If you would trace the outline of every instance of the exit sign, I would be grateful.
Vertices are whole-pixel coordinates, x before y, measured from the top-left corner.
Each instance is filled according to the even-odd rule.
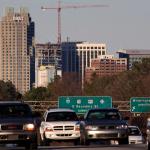
[[[108,108],[112,107],[112,98],[109,96],[60,96],[58,99],[58,107],[61,108],[68,108],[72,109],[77,113],[82,114],[87,112],[87,110],[94,108]]]

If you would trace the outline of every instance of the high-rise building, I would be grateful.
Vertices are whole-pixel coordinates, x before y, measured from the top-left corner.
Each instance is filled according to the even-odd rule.
[[[118,50],[117,53],[119,54],[119,58],[126,58],[127,60],[127,69],[130,70],[132,69],[132,66],[134,62],[138,62],[142,61],[143,58],[150,58],[150,50],[144,50],[140,49],[142,50],[138,49],[120,49],[122,50]]]
[[[1,18],[0,25],[0,80],[9,81],[10,81],[14,84],[16,88],[20,93],[24,93],[30,89],[32,85],[35,81],[35,59],[34,38],[34,22],[32,21],[30,16],[26,8],[20,8],[20,12],[16,12],[15,13],[14,8],[6,8],[5,12],[5,16]]]
[[[49,65],[47,66],[41,66],[38,68],[37,75],[37,80],[36,87],[47,87],[49,82],[50,84],[53,80],[54,82],[55,72],[55,66],[51,66]]]
[[[41,43],[37,43],[35,46],[35,87],[39,86],[39,83],[41,79],[40,80],[39,72],[41,70],[40,68],[44,66],[48,69],[49,67],[47,66],[50,66],[55,70],[54,75],[51,71],[52,75],[48,74],[48,75],[53,76],[53,75],[55,76],[59,75],[57,76],[63,76],[61,75],[62,73],[61,55],[61,50],[59,49],[59,45],[54,43],[47,43],[43,44]],[[49,76],[48,78],[50,78]]]
[[[35,50],[36,48],[35,54],[36,62],[36,66],[39,67],[43,65],[53,65],[57,68],[55,69],[61,69],[61,51],[62,50],[58,49],[59,45],[54,43],[47,43],[43,44],[39,43],[35,45]]]
[[[62,64],[63,72],[74,72],[78,73],[83,85],[84,81],[85,72],[85,68],[90,67],[91,67],[91,63],[92,59],[95,59],[102,55],[106,55],[106,44],[98,43],[80,42],[63,42],[62,45]]]

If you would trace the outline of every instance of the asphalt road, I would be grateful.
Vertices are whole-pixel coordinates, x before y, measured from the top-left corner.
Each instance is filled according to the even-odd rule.
[[[147,150],[146,144],[136,144],[138,145],[133,144],[131,145],[98,145],[82,146],[40,146],[39,145],[38,150]],[[10,145],[6,145],[8,146],[3,147],[5,146],[1,146],[0,149],[1,150],[24,150],[24,147],[17,147]]]

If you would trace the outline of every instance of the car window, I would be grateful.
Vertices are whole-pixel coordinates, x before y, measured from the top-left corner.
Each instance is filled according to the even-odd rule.
[[[19,117],[17,116],[27,117],[32,115],[31,109],[26,105],[0,105],[0,117],[16,117],[14,116]]]
[[[141,135],[141,133],[139,129],[137,128],[129,127],[129,135]]]
[[[46,121],[50,121],[48,122],[53,121],[78,121],[78,118],[75,112],[51,112],[49,113],[48,113]]]
[[[92,111],[88,114],[87,119],[92,120],[93,120],[108,119],[106,120],[110,119],[108,120],[112,119],[110,120],[116,120],[120,119],[120,116],[118,112],[110,111]]]

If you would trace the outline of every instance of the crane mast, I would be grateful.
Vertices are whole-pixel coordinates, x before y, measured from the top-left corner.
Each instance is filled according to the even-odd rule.
[[[58,4],[57,7],[43,7],[42,5],[41,9],[44,10],[57,10],[57,41],[58,49],[56,50],[60,50],[61,48],[61,10],[64,9],[72,9],[83,8],[87,8],[98,7],[96,8],[101,7],[108,7],[108,5],[93,4],[91,6],[90,4],[84,5],[61,5],[60,0],[58,0]],[[56,59],[56,53],[57,53],[55,50],[55,59],[54,57],[55,61],[55,68],[56,66],[56,62],[57,64]]]

